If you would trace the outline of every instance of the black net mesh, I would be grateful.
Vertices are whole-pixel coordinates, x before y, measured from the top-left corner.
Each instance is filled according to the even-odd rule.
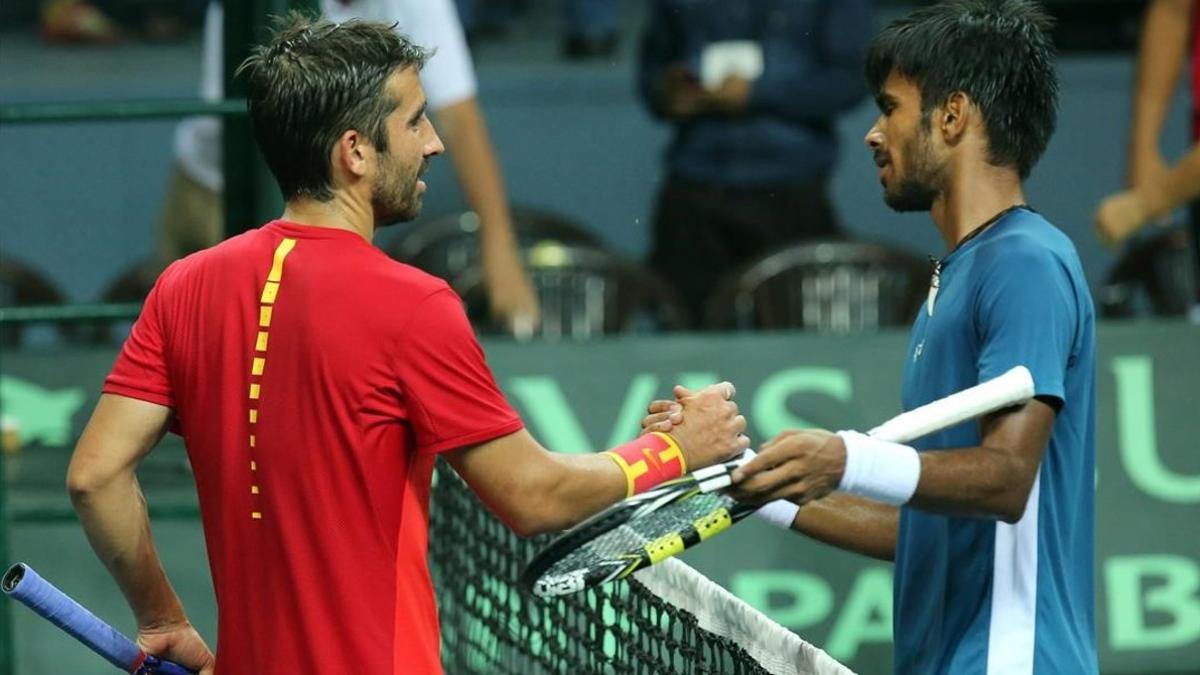
[[[744,674],[768,673],[735,642],[701,629],[692,615],[663,601],[633,579],[553,600],[541,600],[516,588],[515,581],[526,563],[550,538],[519,539],[489,513],[455,473],[439,461],[431,505],[430,530],[430,557],[440,611],[443,661],[447,673],[509,673],[522,675],[546,673]]]

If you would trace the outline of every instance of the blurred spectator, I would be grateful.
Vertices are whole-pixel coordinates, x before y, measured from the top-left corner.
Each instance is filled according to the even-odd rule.
[[[1191,245],[1196,268],[1195,306],[1192,311],[1193,318],[1200,322],[1200,205],[1195,202],[1200,196],[1200,11],[1193,0],[1154,0],[1147,6],[1139,49],[1130,144],[1127,190],[1109,196],[1101,202],[1095,217],[1097,229],[1102,239],[1111,244],[1119,243],[1148,223],[1165,219],[1174,210],[1191,202]],[[1161,151],[1162,130],[1191,41],[1191,74],[1192,146],[1186,155],[1172,167],[1168,164]]]
[[[565,27],[562,44],[562,53],[567,59],[579,60],[612,56],[616,51],[618,14],[617,0],[560,0]],[[528,7],[525,0],[456,0],[461,21],[469,39],[473,41],[496,37],[506,33],[514,16]]]
[[[563,45],[563,55],[569,59],[579,60],[593,58],[604,58],[614,55],[617,44],[617,33],[618,13],[617,0],[562,0],[564,9],[566,29]]]
[[[507,320],[518,334],[526,334],[537,321],[540,308],[519,256],[502,177],[476,95],[476,81],[462,29],[452,0],[322,0],[322,11],[335,22],[358,18],[397,22],[399,29],[417,43],[436,50],[421,74],[422,83],[467,201],[480,218],[481,255],[492,315]],[[224,230],[219,197],[224,184],[221,170],[219,121],[212,118],[191,118],[180,124],[176,134],[177,171],[171,182],[164,210],[159,255],[161,265],[218,242]],[[211,3],[206,21],[202,97],[216,99],[223,95],[222,71],[221,4]]]
[[[126,37],[131,37],[160,42],[180,39],[186,34],[185,25],[195,4],[194,0],[99,0],[92,2],[85,0],[43,0],[40,7],[41,34],[46,41],[59,43],[109,44]]]
[[[68,43],[108,44],[119,40],[119,31],[115,22],[105,13],[93,4],[84,0],[48,0],[42,3],[40,11],[41,31],[42,37],[49,42]]]
[[[500,36],[507,32],[510,23],[516,10],[514,6],[514,0],[455,0],[460,20],[468,39],[472,41]]]
[[[826,188],[837,157],[835,118],[863,98],[862,58],[873,27],[868,0],[817,0],[801,3],[784,0],[654,0],[642,43],[639,90],[650,111],[674,125],[675,133],[666,156],[666,177],[657,200],[651,261],[657,271],[676,283],[695,318],[702,316],[707,298],[724,274],[767,250],[807,238],[836,236],[839,230]]]

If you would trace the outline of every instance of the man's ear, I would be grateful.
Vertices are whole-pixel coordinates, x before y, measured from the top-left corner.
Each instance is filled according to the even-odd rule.
[[[955,91],[948,96],[942,106],[936,111],[934,123],[939,129],[947,145],[956,145],[963,137],[968,127],[969,121],[973,108],[970,98],[963,91]]]
[[[374,148],[359,131],[352,129],[347,129],[338,139],[333,149],[333,163],[353,176],[361,178],[367,174],[369,163],[374,155]]]

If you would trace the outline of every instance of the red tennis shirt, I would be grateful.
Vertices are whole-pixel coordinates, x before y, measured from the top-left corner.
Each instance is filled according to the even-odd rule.
[[[218,608],[217,671],[222,675],[285,673],[440,673],[438,616],[427,562],[429,490],[435,454],[515,433],[523,425],[497,387],[457,297],[445,282],[396,262],[352,232],[275,221],[171,265],[157,281],[104,386],[104,391],[173,408],[175,430],[183,436],[195,475]]]

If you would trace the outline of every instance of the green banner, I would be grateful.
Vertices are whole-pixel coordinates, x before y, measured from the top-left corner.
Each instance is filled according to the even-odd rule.
[[[1097,638],[1105,673],[1194,672],[1200,662],[1200,447],[1185,425],[1200,412],[1195,385],[1200,372],[1200,328],[1172,322],[1101,326],[1097,378]],[[789,427],[868,428],[898,412],[905,333],[839,337],[787,334],[661,337],[574,344],[487,343],[486,350],[497,379],[536,437],[553,450],[579,453],[610,446],[634,436],[648,400],[668,396],[673,383],[696,387],[723,379],[734,382],[755,443]],[[886,672],[891,666],[891,567],[751,521],[684,556],[698,569],[854,669],[864,673]],[[32,462],[42,448],[69,445],[85,420],[113,356],[113,349],[4,355],[0,384],[0,406],[6,425],[25,445],[17,462],[65,469],[65,459]],[[38,496],[9,471],[17,502]],[[175,578],[176,584],[209,589],[207,578]]]

